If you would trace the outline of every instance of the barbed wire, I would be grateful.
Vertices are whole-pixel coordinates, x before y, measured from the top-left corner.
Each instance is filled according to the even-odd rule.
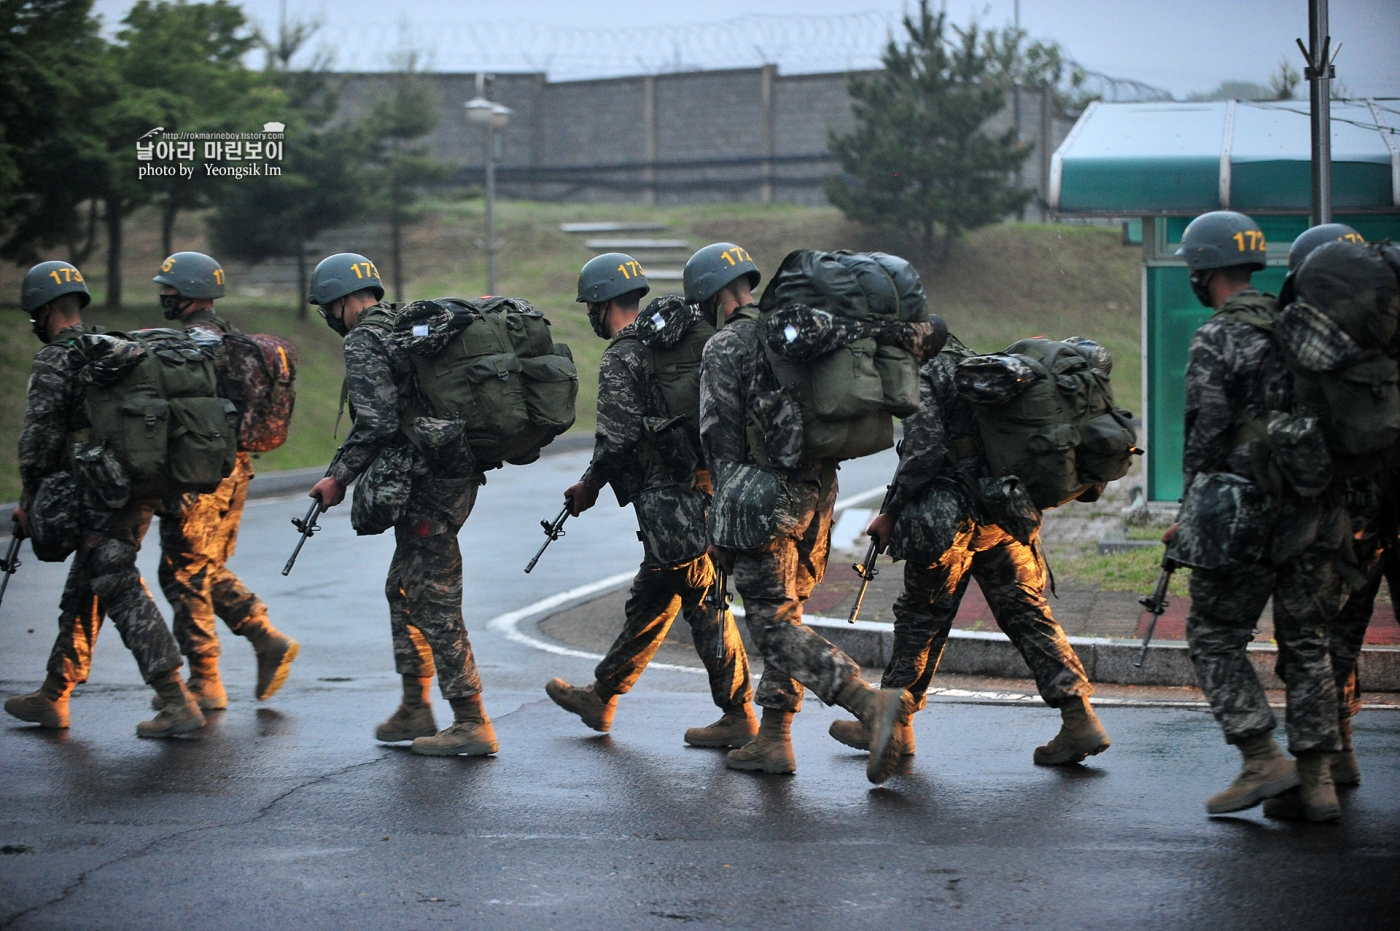
[[[903,40],[901,17],[888,11],[866,11],[832,16],[783,16],[751,14],[731,19],[682,25],[581,29],[534,22],[434,21],[429,25],[404,21],[392,28],[381,22],[333,20],[317,33],[325,47],[337,49],[335,66],[340,69],[373,70],[393,68],[395,57],[408,49],[421,51],[427,70],[448,71],[538,72],[560,81],[777,65],[783,74],[822,73],[878,69],[890,39]],[[1171,100],[1171,92],[1137,81],[1080,68],[1089,77],[1084,89],[1108,101]],[[397,46],[386,52],[386,39],[397,34]]]

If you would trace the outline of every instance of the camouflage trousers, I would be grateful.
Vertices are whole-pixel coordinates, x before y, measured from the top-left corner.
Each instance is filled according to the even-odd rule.
[[[447,700],[479,694],[482,688],[463,617],[463,562],[457,534],[474,506],[480,481],[440,481],[415,473],[407,516],[394,527],[396,547],[384,589],[388,601],[396,671],[401,675],[429,678],[436,675],[441,693]]]
[[[714,568],[707,556],[675,567],[659,568],[643,564],[634,579],[625,608],[625,626],[594,671],[599,695],[604,699],[629,692],[656,653],[679,613],[690,626],[694,646],[707,671],[713,701],[722,711],[745,705],[753,698],[748,660],[732,614],[726,610],[721,619],[702,602],[714,579]]]
[[[794,484],[796,527],[768,551],[737,554],[732,577],[745,606],[745,622],[765,664],[754,700],[761,707],[790,712],[800,711],[804,687],[812,689],[824,703],[831,705],[847,681],[860,675],[860,668],[849,656],[801,622],[804,603],[824,575],[829,554],[833,511],[837,490],[834,465],[822,469],[819,479]]]
[[[1229,744],[1272,731],[1277,722],[1246,652],[1263,609],[1272,595],[1275,634],[1278,650],[1276,672],[1286,685],[1286,720],[1289,748],[1294,754],[1311,751],[1333,752],[1340,749],[1337,690],[1328,651],[1328,628],[1341,608],[1343,587],[1330,553],[1311,550],[1282,564],[1256,563],[1215,570],[1194,569],[1188,586],[1192,600],[1187,619],[1187,639],[1197,679]]]
[[[937,668],[953,622],[971,579],[975,578],[997,622],[1028,664],[1044,702],[1057,708],[1068,698],[1094,694],[1083,665],[1054,617],[1044,594],[1047,581],[1046,567],[1038,552],[1038,539],[1030,547],[1014,539],[998,526],[964,521],[948,551],[931,567],[907,562],[904,572],[904,591],[894,604],[894,639],[891,657],[882,679],[882,687],[908,687],[920,708],[926,706],[926,693]]]
[[[160,536],[162,556],[158,572],[159,583],[173,610],[172,629],[182,652],[187,656],[219,656],[221,651],[215,624],[216,615],[237,635],[247,637],[270,628],[265,604],[226,567],[232,556],[253,470],[247,452],[239,452],[235,469],[212,494],[186,495],[165,501],[160,518]]]
[[[1328,648],[1336,687],[1339,715],[1343,718],[1351,717],[1361,709],[1361,701],[1358,680],[1358,663],[1366,632],[1373,615],[1374,605],[1383,578],[1388,584],[1394,600],[1400,593],[1400,554],[1394,546],[1383,549],[1370,560],[1366,575],[1366,585],[1360,590],[1352,593],[1336,618],[1328,627]]]
[[[135,658],[144,680],[149,683],[183,665],[180,652],[137,568],[137,554],[153,516],[156,501],[133,500],[116,510],[83,504],[84,536],[71,564],[60,602],[59,631],[47,665],[47,672],[70,683],[87,682],[92,653],[105,616],[110,615],[122,639]]]

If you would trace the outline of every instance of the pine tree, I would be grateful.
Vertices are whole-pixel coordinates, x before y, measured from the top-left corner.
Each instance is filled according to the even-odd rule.
[[[959,235],[1017,212],[1034,194],[1014,187],[1013,176],[1029,155],[1032,147],[1018,144],[1014,127],[992,136],[985,125],[1005,108],[1010,81],[1025,77],[1027,56],[1021,52],[1021,33],[984,31],[974,22],[965,30],[949,24],[945,13],[932,13],[926,0],[921,0],[917,14],[903,18],[908,43],[900,47],[892,37],[882,56],[884,70],[869,76],[854,76],[849,84],[856,124],[853,133],[831,136],[830,147],[844,171],[825,186],[828,198],[849,218],[869,226],[891,229],[911,238],[924,263],[943,264]],[[1039,78],[1061,66],[1058,56],[1049,64],[1031,54]],[[1052,47],[1035,44],[1027,51],[1039,54]]]

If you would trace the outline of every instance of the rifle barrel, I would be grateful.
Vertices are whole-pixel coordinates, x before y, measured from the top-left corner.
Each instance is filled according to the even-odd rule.
[[[323,510],[321,498],[315,498],[305,517],[300,522],[293,517],[292,524],[301,530],[301,535],[292,553],[282,571],[283,576],[289,575],[307,539],[320,529],[316,522]]]
[[[848,623],[855,624],[871,582],[878,572],[875,564],[878,557],[877,552],[878,540],[872,537],[864,562],[853,567],[861,576],[863,580],[851,613],[848,619]]]
[[[0,578],[0,603],[2,603],[11,577],[20,564],[17,557],[23,538],[17,524],[16,525],[6,555],[3,566],[3,578]]]
[[[541,521],[541,525],[546,536],[546,540],[536,552],[523,571],[527,574],[531,572],[549,545],[564,534],[563,526],[569,515],[569,506],[567,503],[553,522]]]
[[[1164,558],[1152,596],[1145,598],[1139,598],[1139,603],[1150,610],[1151,616],[1141,644],[1139,652],[1133,664],[1137,668],[1141,668],[1144,664],[1148,649],[1153,638],[1156,624],[1169,605],[1168,594],[1171,577],[1175,570],[1175,564]]]

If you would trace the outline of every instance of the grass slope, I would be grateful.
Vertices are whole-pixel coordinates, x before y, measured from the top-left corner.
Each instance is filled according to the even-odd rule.
[[[1139,395],[1139,252],[1121,247],[1117,230],[1076,226],[1005,224],[977,231],[959,244],[946,268],[923,270],[932,309],[946,317],[952,331],[977,350],[997,350],[1026,335],[1087,336],[1105,344],[1115,357],[1115,387],[1120,405],[1135,409]],[[669,227],[663,235],[689,239],[692,249],[719,239],[744,244],[764,271],[774,269],[789,251],[800,248],[902,251],[900,243],[846,221],[835,209],[776,205],[693,205],[669,207],[506,202],[498,209],[498,236],[506,242],[499,263],[499,292],[528,298],[550,317],[559,338],[571,344],[582,374],[577,431],[592,431],[597,363],[605,344],[592,334],[581,306],[573,302],[578,269],[592,254],[582,237],[559,232],[561,222],[591,220],[661,222]],[[245,331],[273,333],[291,339],[299,350],[298,402],[289,440],[283,448],[263,456],[257,467],[266,471],[328,462],[337,444],[332,436],[343,369],[337,339],[313,313],[308,320],[297,319],[295,295],[266,270],[226,263],[231,287],[219,310]],[[407,234],[405,245],[405,298],[479,294],[485,287],[485,261],[477,243],[483,236],[482,203],[478,200],[433,202]],[[20,490],[14,460],[30,360],[38,346],[15,302],[23,269],[6,266],[0,269],[0,308],[12,310],[0,317],[0,456],[0,501],[15,501]],[[161,258],[156,214],[142,211],[130,220],[123,263],[127,309],[117,315],[94,309],[86,319],[116,330],[162,324],[151,279]],[[382,275],[389,276],[387,236],[380,228],[370,227],[328,234],[326,251],[359,250],[379,263]],[[176,227],[176,249],[208,249],[200,217],[188,216]],[[100,254],[85,269],[98,306],[105,297]],[[679,267],[684,258],[660,259],[638,255],[650,267]],[[656,282],[652,295],[679,288],[679,282]]]

